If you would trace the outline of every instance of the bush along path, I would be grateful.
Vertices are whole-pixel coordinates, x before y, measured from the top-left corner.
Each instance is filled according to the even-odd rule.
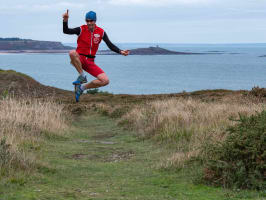
[[[211,187],[193,183],[191,169],[185,169],[177,172],[161,170],[156,165],[160,159],[166,152],[156,145],[148,141],[144,141],[137,138],[134,133],[123,130],[116,125],[116,123],[109,118],[93,114],[81,117],[74,122],[70,133],[63,136],[47,137],[40,148],[33,149],[41,161],[40,166],[30,177],[24,178],[14,178],[7,182],[0,180],[0,200],[49,200],[73,200],[71,199],[86,200],[94,199],[101,200],[137,199],[144,200],[206,200],[211,199],[215,200],[224,199],[263,199],[263,193],[259,193],[254,191],[235,191]]]
[[[262,190],[266,188],[266,114],[265,110],[260,113],[258,113],[249,117],[241,116],[236,125],[229,128],[228,131],[229,134],[225,141],[219,144],[209,148],[210,151],[213,155],[214,159],[210,160],[207,163],[206,171],[208,172],[207,176],[210,182],[226,186],[226,187],[247,188]]]

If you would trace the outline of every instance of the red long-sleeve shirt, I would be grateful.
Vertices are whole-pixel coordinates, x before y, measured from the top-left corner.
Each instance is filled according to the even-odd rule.
[[[98,47],[102,39],[106,43],[109,49],[115,52],[120,54],[121,50],[110,41],[105,31],[96,25],[94,32],[92,33],[88,30],[87,25],[84,25],[80,27],[72,28],[68,28],[68,24],[67,22],[63,22],[63,32],[66,34],[74,34],[78,35],[77,44],[77,51],[78,53],[86,55],[90,57],[95,57],[95,55],[98,49]]]

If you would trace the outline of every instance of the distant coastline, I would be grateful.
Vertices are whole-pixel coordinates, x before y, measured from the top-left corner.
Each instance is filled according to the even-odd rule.
[[[61,42],[43,41],[33,40],[29,39],[11,38],[0,38],[0,54],[8,54],[33,53],[31,54],[38,53],[67,53],[71,50],[76,48],[75,47],[63,45]],[[156,47],[140,48],[130,49],[130,55],[194,55],[217,54],[222,54],[223,52],[216,51],[212,51],[204,53],[186,52],[181,52],[173,51],[163,48],[162,48],[157,45]],[[118,55],[118,54],[109,50],[102,50],[98,51],[97,55]]]
[[[150,47],[148,48],[143,48],[131,49],[130,51],[130,55],[196,55],[215,54],[221,54],[219,53],[201,53],[185,52],[181,52],[171,51],[163,48],[157,47]],[[71,50],[76,48],[69,48],[71,49],[63,50],[52,49],[48,50],[1,50],[0,48],[0,54],[25,54],[29,53],[33,54],[40,53],[67,53]],[[101,50],[97,52],[97,55],[120,55],[116,53],[109,50]]]
[[[63,45],[61,42],[47,41],[41,41],[28,39],[14,38],[0,38],[0,52],[5,53],[19,53],[27,51],[31,52],[35,52],[35,51],[39,52],[46,51],[61,51],[65,50],[66,51],[74,48],[72,47]]]
[[[67,53],[72,49],[67,49],[69,50],[0,50],[0,54],[26,54],[24,53],[28,54],[27,53],[33,54],[40,53],[45,53],[43,54],[48,53]]]

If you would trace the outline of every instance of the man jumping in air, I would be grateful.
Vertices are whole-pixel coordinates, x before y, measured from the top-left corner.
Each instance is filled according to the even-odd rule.
[[[69,16],[68,11],[63,14],[63,33],[68,34],[75,34],[78,36],[77,41],[77,46],[76,50],[70,50],[69,55],[71,60],[71,64],[76,68],[80,75],[78,76],[77,80],[72,83],[75,87],[75,94],[76,102],[79,102],[79,98],[86,89],[95,88],[101,87],[109,84],[109,80],[107,76],[103,70],[94,63],[95,56],[102,38],[104,41],[111,50],[119,54],[126,56],[129,54],[129,50],[121,50],[110,41],[105,31],[101,28],[96,25],[96,13],[92,11],[86,13],[85,18],[86,24],[76,28],[72,29],[68,28],[68,20]],[[98,78],[87,84],[86,76],[83,70],[84,70],[93,76]]]

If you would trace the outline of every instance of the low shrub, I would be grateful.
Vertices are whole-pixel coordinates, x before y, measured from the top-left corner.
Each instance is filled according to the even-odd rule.
[[[89,89],[85,92],[87,92],[87,94],[92,94],[92,95],[96,94],[100,94],[107,95],[111,94],[111,93],[104,91],[102,91],[97,88],[92,88],[94,89]]]
[[[266,110],[262,111],[262,112],[249,116],[240,115],[239,119],[235,125],[230,127],[227,131],[227,138],[222,142],[208,147],[209,156],[210,158],[206,164],[204,172],[204,178],[207,182],[212,183],[226,187],[257,189],[261,189],[266,188],[266,138]]]
[[[99,89],[97,88],[93,88],[95,89],[91,89],[87,90],[87,94],[95,94],[99,93]]]
[[[251,95],[261,98],[266,97],[266,88],[261,88],[257,86],[255,88],[254,86],[250,92]]]

